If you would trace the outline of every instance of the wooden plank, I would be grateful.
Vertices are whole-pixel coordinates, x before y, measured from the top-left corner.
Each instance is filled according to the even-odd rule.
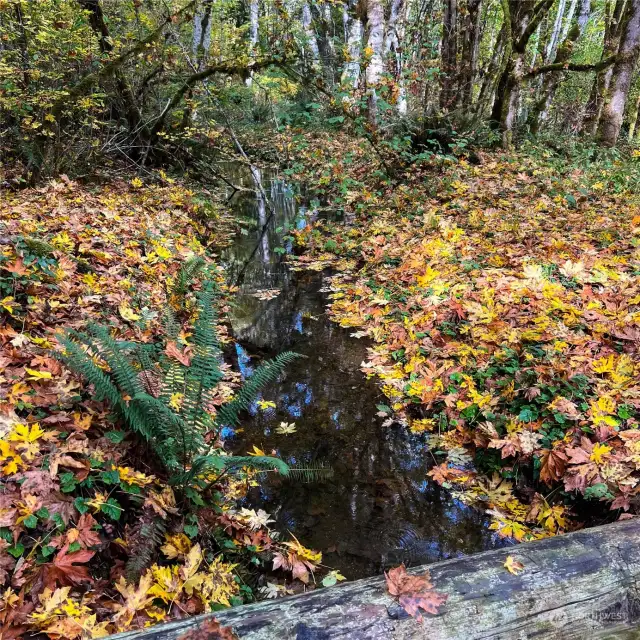
[[[215,615],[222,624],[233,627],[240,638],[251,640],[309,640],[354,639],[502,640],[551,638],[565,640],[588,640],[600,638],[640,638],[640,531],[640,517],[560,536],[415,568],[410,571],[420,573],[428,568],[437,591],[449,594],[448,600],[436,616],[425,615],[422,624],[408,616],[386,592],[384,577],[374,577],[279,600],[272,600],[235,608]],[[195,640],[209,637],[201,625],[209,616],[200,616],[114,637],[124,640],[181,640]],[[511,575],[503,565],[508,554],[524,564],[526,570],[520,575]]]

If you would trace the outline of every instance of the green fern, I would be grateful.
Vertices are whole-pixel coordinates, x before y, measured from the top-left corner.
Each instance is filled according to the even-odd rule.
[[[248,379],[232,401],[220,408],[218,412],[218,422],[223,425],[234,425],[238,420],[239,412],[248,410],[251,404],[259,393],[263,388],[277,379],[285,367],[296,359],[303,356],[292,352],[284,352],[272,360],[264,363],[255,370],[252,376]]]
[[[334,470],[328,463],[322,462],[312,462],[308,463],[301,462],[289,465],[287,476],[291,480],[303,483],[312,483],[331,479],[334,474]],[[265,476],[269,473],[275,471],[272,469],[264,469],[259,471],[259,476]]]
[[[207,282],[197,297],[197,316],[193,329],[192,347],[193,353],[189,367],[165,356],[163,347],[116,340],[108,327],[90,324],[85,332],[69,331],[60,340],[65,352],[57,355],[71,369],[82,375],[95,389],[96,397],[107,401],[129,429],[138,434],[147,442],[169,473],[171,484],[184,486],[193,484],[197,477],[206,474],[221,474],[247,467],[260,470],[271,470],[286,475],[289,467],[282,461],[268,456],[258,457],[227,456],[211,451],[205,441],[216,440],[222,427],[236,423],[240,412],[249,408],[260,390],[279,376],[285,366],[299,356],[292,353],[284,353],[259,367],[238,393],[235,399],[219,408],[215,416],[211,414],[212,401],[218,385],[222,378],[222,355],[216,332],[217,317],[216,292],[212,284]]]
[[[202,256],[193,256],[184,263],[176,275],[170,294],[178,300],[184,297],[192,283],[203,270],[206,263]]]

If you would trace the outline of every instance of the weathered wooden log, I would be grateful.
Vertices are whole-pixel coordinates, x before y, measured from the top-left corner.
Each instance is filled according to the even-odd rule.
[[[551,638],[565,640],[603,638],[640,638],[640,522],[638,518],[551,538],[412,569],[411,573],[429,571],[436,590],[449,596],[437,615],[426,615],[421,623],[408,616],[386,590],[384,577],[374,577],[279,600],[265,601],[215,614],[223,625],[232,627],[240,638],[255,640],[404,639],[446,640]],[[200,616],[115,637],[130,640],[204,640],[209,636],[203,623],[212,616]],[[524,572],[513,576],[503,565],[509,554],[524,565]]]

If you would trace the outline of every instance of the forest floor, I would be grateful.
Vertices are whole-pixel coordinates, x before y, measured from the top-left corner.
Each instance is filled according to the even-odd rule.
[[[524,540],[559,534],[584,525],[600,523],[637,513],[640,506],[640,201],[638,158],[603,158],[596,162],[577,162],[537,148],[518,154],[480,152],[476,160],[432,158],[401,173],[393,186],[383,179],[367,144],[330,135],[296,136],[284,138],[280,146],[290,155],[294,176],[309,186],[328,207],[343,211],[346,222],[319,222],[297,233],[297,244],[304,249],[298,266],[334,269],[331,315],[339,324],[375,341],[361,370],[377,378],[388,400],[389,421],[403,422],[412,432],[426,432],[439,463],[429,474],[465,502],[485,509],[492,517],[492,526],[501,536]]]
[[[160,173],[150,185],[139,179],[84,186],[62,177],[36,189],[2,193],[0,207],[0,405],[0,636],[6,640],[41,631],[53,638],[97,637],[255,599],[255,566],[270,567],[274,557],[303,580],[321,557],[295,542],[277,542],[266,513],[237,508],[238,501],[255,481],[249,471],[216,481],[216,502],[210,505],[204,491],[192,490],[186,505],[168,483],[162,469],[134,435],[113,419],[108,405],[55,357],[61,330],[81,330],[91,323],[104,323],[118,339],[152,344],[163,339],[162,311],[173,303],[169,293],[181,265],[195,254],[205,257],[208,274],[225,290],[223,274],[214,262],[215,252],[228,241],[232,221],[210,195],[201,197]],[[167,343],[166,356],[187,365],[190,358],[190,319],[185,321],[177,343]],[[239,375],[226,365],[215,397],[228,398],[237,386]],[[131,564],[144,557],[151,561],[132,576]],[[220,343],[230,340],[222,323],[217,329]],[[288,591],[274,582],[271,597]],[[187,295],[189,309],[194,310],[193,291]]]
[[[521,540],[552,535],[638,511],[640,486],[640,280],[640,201],[637,169],[630,162],[609,158],[587,167],[536,149],[517,155],[480,152],[475,165],[461,159],[433,157],[398,174],[393,185],[385,178],[368,143],[330,134],[269,136],[280,158],[289,158],[288,175],[343,216],[296,231],[296,268],[333,269],[331,315],[338,323],[374,340],[362,371],[378,379],[389,403],[380,412],[414,432],[426,433],[439,463],[430,474],[462,500],[488,510],[497,533]],[[293,577],[305,581],[322,557],[297,541],[279,542],[266,513],[236,506],[254,480],[249,472],[217,483],[217,508],[205,506],[187,516],[164,476],[132,436],[112,421],[108,408],[55,358],[59,330],[81,329],[91,322],[107,324],[120,339],[152,344],[163,339],[162,309],[171,304],[170,288],[182,264],[195,254],[205,257],[208,272],[225,292],[224,275],[214,261],[217,250],[228,241],[232,223],[215,197],[199,195],[161,173],[146,185],[141,179],[82,186],[63,176],[39,188],[1,194],[0,201],[0,467],[3,485],[0,501],[0,635],[9,640],[34,631],[65,638],[95,637],[250,600],[257,595],[248,577],[255,566],[284,568],[263,596],[290,594]],[[178,340],[164,355],[188,366],[192,319],[186,317]],[[143,544],[154,548],[154,562],[132,580],[127,568]],[[233,395],[239,378],[228,366],[218,388],[220,399]],[[150,539],[144,527],[160,522],[162,534]],[[224,324],[219,326],[219,341],[229,340]],[[187,311],[195,308],[192,290]]]

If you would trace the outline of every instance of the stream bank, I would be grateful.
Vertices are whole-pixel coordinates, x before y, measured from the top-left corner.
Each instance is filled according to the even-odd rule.
[[[306,356],[290,366],[278,382],[265,389],[261,399],[277,406],[263,409],[255,402],[241,429],[226,432],[227,447],[238,453],[250,452],[254,446],[282,457],[294,470],[290,479],[266,477],[248,498],[252,506],[269,512],[280,530],[287,530],[308,546],[323,552],[323,563],[338,570],[350,580],[380,574],[384,568],[403,562],[408,565],[426,564],[504,545],[488,528],[488,519],[480,512],[461,503],[425,475],[434,462],[421,434],[412,434],[400,425],[385,426],[378,405],[386,403],[374,380],[367,380],[359,366],[366,359],[368,343],[332,322],[326,313],[328,287],[327,273],[291,271],[285,259],[292,249],[289,233],[318,215],[274,173],[263,173],[262,180],[269,202],[252,192],[238,191],[228,201],[240,224],[240,230],[221,258],[230,282],[241,280],[229,316],[236,344],[236,363],[245,378],[261,360],[291,350]],[[227,173],[231,181],[250,190],[254,186],[251,174],[245,167],[237,166]]]

